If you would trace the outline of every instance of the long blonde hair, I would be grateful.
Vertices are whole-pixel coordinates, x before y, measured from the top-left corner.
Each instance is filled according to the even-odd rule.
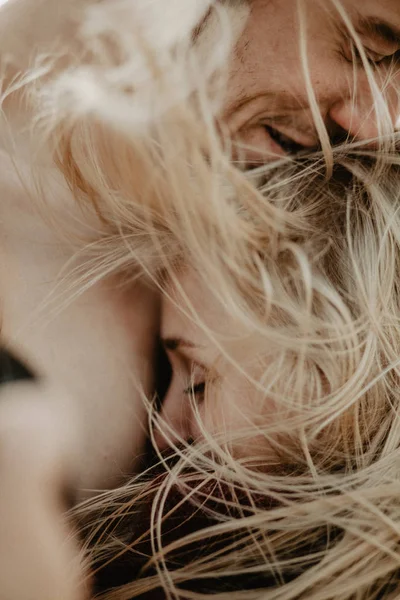
[[[212,594],[219,598],[396,598],[399,561],[399,378],[399,299],[398,278],[400,254],[398,216],[400,197],[399,160],[393,156],[387,172],[374,180],[374,156],[337,156],[333,178],[327,184],[323,164],[315,161],[271,172],[259,191],[244,180],[231,182],[236,192],[215,182],[214,194],[202,196],[201,203],[185,194],[187,217],[181,217],[179,240],[164,241],[164,266],[172,277],[183,262],[196,271],[243,333],[247,353],[236,367],[245,371],[255,393],[275,409],[258,420],[252,431],[275,451],[263,453],[260,446],[239,459],[223,439],[212,438],[202,426],[203,440],[197,444],[177,446],[172,462],[164,458],[165,476],[143,483],[139,480],[95,502],[91,508],[102,516],[91,523],[95,565],[115,560],[105,572],[107,578],[122,568],[121,588],[108,591],[106,599],[130,598],[147,591],[150,598],[162,585],[166,598],[196,598]],[[263,360],[263,373],[256,378],[249,367],[255,360]],[[201,317],[182,299],[181,308],[201,325]],[[236,431],[236,441],[248,440],[252,430]],[[220,349],[219,335],[207,329],[211,341]],[[189,217],[194,222],[187,236],[182,232]],[[210,381],[209,401],[219,401]],[[203,220],[211,214],[215,220],[207,227]],[[218,221],[216,211],[228,218]],[[103,517],[108,501],[110,513]],[[147,524],[143,532],[137,522]]]
[[[121,600],[147,594],[154,599],[159,590],[166,598],[233,598],[364,600],[397,597],[400,560],[399,399],[399,355],[400,159],[395,152],[374,153],[351,144],[309,157],[284,160],[246,175],[230,163],[229,142],[219,137],[215,122],[226,79],[226,61],[233,42],[231,16],[219,4],[205,3],[205,11],[195,11],[196,2],[187,2],[188,12],[170,38],[167,24],[147,37],[141,27],[141,16],[148,23],[146,3],[121,1],[93,5],[77,35],[76,54],[59,55],[56,63],[42,56],[43,71],[26,93],[37,136],[50,141],[57,161],[78,200],[93,204],[109,229],[95,246],[97,254],[89,271],[99,277],[118,268],[133,276],[147,277],[165,293],[166,274],[170,279],[184,265],[194,269],[224,308],[246,331],[246,362],[235,364],[264,399],[273,398],[277,417],[257,423],[257,435],[262,435],[275,450],[273,461],[260,454],[239,460],[230,447],[206,434],[200,443],[178,445],[172,457],[161,457],[162,474],[152,470],[122,487],[79,507],[75,513],[81,520],[94,569],[116,574],[116,586],[103,594],[105,600]],[[255,356],[264,369],[257,378],[246,366]],[[199,27],[193,37],[193,26],[208,15],[210,8],[214,26]],[[158,419],[153,402],[148,401],[150,432]],[[202,325],[190,304],[180,306]],[[211,341],[219,346],[218,336],[207,329]],[[236,433],[249,438],[249,431]]]

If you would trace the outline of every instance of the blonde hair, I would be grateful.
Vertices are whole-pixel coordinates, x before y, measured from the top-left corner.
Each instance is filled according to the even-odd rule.
[[[373,157],[344,155],[336,158],[334,176],[328,185],[323,165],[315,162],[272,172],[259,192],[244,180],[233,182],[235,193],[215,182],[214,194],[201,196],[201,202],[185,194],[186,207],[192,223],[201,223],[205,213],[213,216],[212,227],[191,227],[189,240],[181,220],[180,239],[170,246],[175,252],[169,268],[170,277],[183,262],[195,270],[243,333],[247,353],[236,367],[244,371],[259,397],[262,390],[266,411],[273,398],[274,410],[236,433],[236,443],[247,442],[251,434],[267,441],[268,452],[261,445],[238,458],[225,440],[211,437],[200,423],[204,441],[175,447],[175,463],[164,459],[165,475],[148,484],[135,481],[92,505],[102,515],[91,524],[96,565],[115,560],[115,570],[131,574],[132,580],[104,595],[108,599],[130,598],[148,591],[151,597],[161,585],[167,598],[197,598],[210,593],[219,598],[310,598],[359,599],[396,598],[398,594],[399,542],[399,350],[398,317],[400,310],[398,279],[400,253],[398,216],[400,196],[399,161],[395,156],[386,174],[374,181]],[[182,298],[181,309],[202,325],[190,302]],[[249,366],[255,360],[264,362],[262,374],[256,377]],[[211,341],[220,349],[220,336],[206,328]],[[218,402],[218,394],[209,383],[209,402]],[[135,527],[136,521],[149,524],[149,531]],[[217,220],[217,210],[229,218]],[[114,574],[112,563],[105,577]],[[108,500],[110,513],[103,517]]]
[[[93,204],[109,229],[94,247],[98,254],[90,268],[91,278],[122,268],[132,276],[146,276],[165,293],[165,274],[172,278],[183,265],[194,269],[211,292],[246,333],[246,360],[242,364],[226,354],[265,400],[273,398],[277,418],[257,422],[257,431],[275,451],[273,461],[261,454],[239,460],[229,446],[205,433],[202,443],[177,445],[173,458],[163,458],[163,473],[152,479],[153,471],[77,509],[93,564],[107,573],[106,565],[120,573],[120,585],[102,595],[105,600],[121,600],[161,590],[166,598],[232,598],[366,600],[398,597],[400,513],[399,446],[399,334],[400,186],[398,153],[368,151],[351,144],[329,150],[331,179],[327,182],[324,154],[282,161],[246,174],[231,166],[228,141],[220,139],[214,122],[223,94],[227,58],[233,42],[231,16],[218,4],[208,3],[214,27],[199,28],[193,44],[193,27],[208,14],[195,11],[197,2],[187,2],[186,21],[171,9],[174,36],[165,22],[157,29],[150,3],[121,0],[93,5],[77,34],[76,54],[59,55],[56,64],[42,56],[44,69],[25,95],[36,125],[34,134],[50,141],[57,161],[78,200]],[[208,332],[211,342],[221,349],[218,336],[207,328],[190,304],[180,306]],[[256,377],[247,366],[254,357],[263,364],[262,375]],[[157,419],[152,402],[148,402],[150,431]],[[142,23],[155,25],[149,36]],[[248,439],[249,430],[236,433]]]

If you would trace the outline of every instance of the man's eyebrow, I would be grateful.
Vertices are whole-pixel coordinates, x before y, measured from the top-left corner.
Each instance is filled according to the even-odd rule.
[[[191,342],[182,338],[174,337],[168,337],[162,339],[162,342],[166,350],[175,351],[183,347],[186,348],[193,348],[197,347]]]
[[[377,18],[370,17],[370,18],[361,17],[357,24],[357,31],[360,33],[367,34],[379,39],[385,43],[392,46],[400,46],[400,29],[390,23]]]
[[[235,98],[225,109],[223,117],[225,121],[230,119],[233,114],[245,107],[248,103],[263,99],[265,102],[265,106],[276,106],[277,100],[277,92],[272,92],[262,91],[254,94],[247,89],[242,89]],[[298,112],[299,113],[303,112],[307,105],[303,99],[299,98],[287,91],[279,92],[279,111],[282,115],[274,115],[274,119],[281,124],[285,124],[292,123],[292,113]]]

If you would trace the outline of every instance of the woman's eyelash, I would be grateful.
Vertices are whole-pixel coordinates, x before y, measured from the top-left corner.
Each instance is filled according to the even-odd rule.
[[[199,383],[190,385],[189,387],[184,390],[184,394],[188,395],[192,395],[198,397],[204,397],[205,391],[205,382],[201,382]]]

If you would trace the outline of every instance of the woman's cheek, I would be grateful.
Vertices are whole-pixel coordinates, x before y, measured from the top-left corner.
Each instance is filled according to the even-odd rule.
[[[227,443],[235,456],[249,457],[258,454],[261,449],[266,456],[271,453],[271,444],[263,432],[267,429],[273,432],[276,421],[276,410],[271,399],[266,398],[264,394],[258,393],[256,383],[251,377],[239,372],[232,367],[223,379],[216,383],[213,390],[212,384],[203,404],[200,409],[200,413],[204,429],[211,438],[220,440],[222,444]],[[200,435],[200,428],[197,429]]]
[[[213,435],[217,434],[226,437],[228,440],[238,434],[248,422],[251,403],[249,399],[249,385],[244,377],[233,368],[228,370],[221,378],[209,384],[206,396],[201,406],[200,413],[206,430]]]

